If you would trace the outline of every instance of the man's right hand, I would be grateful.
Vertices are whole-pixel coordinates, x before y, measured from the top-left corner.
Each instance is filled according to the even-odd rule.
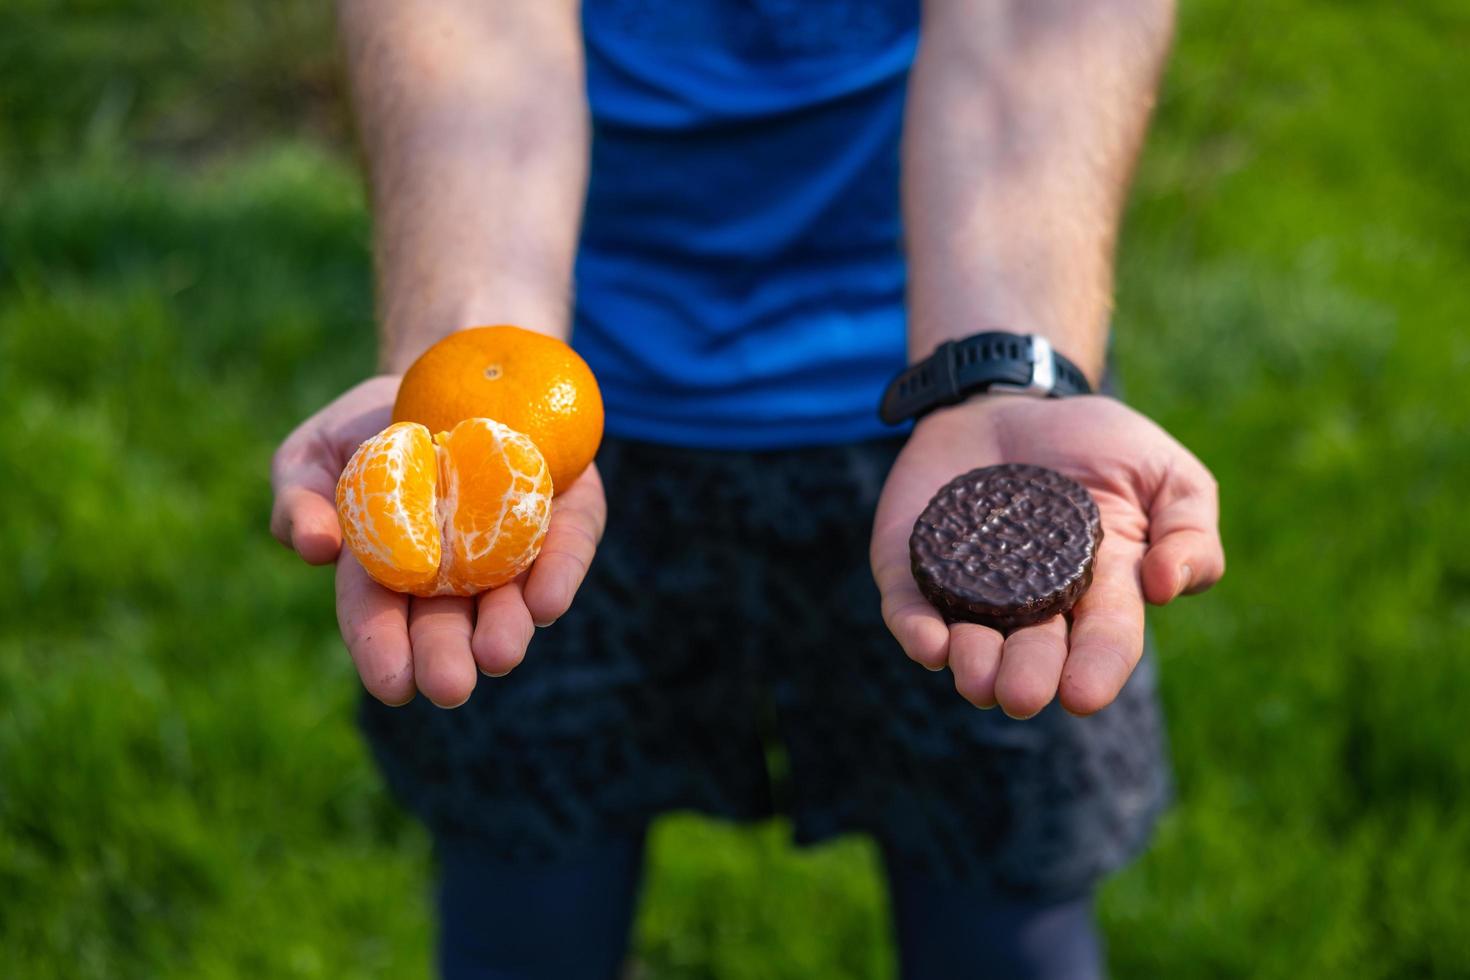
[[[537,625],[548,625],[566,612],[588,569],[605,526],[606,508],[602,484],[594,464],[554,499],[550,526],[543,548],[530,570],[514,581],[475,597],[414,597],[394,592],[372,581],[342,541],[335,506],[335,488],[342,469],[359,444],[388,425],[400,378],[389,374],[361,382],[306,420],[285,439],[272,460],[272,482],[275,496],[271,522],[272,534],[312,565],[337,561],[336,603],[339,626],[366,690],[387,705],[404,705],[419,691],[440,707],[458,707],[473,693],[478,672],[501,677],[521,662]]]

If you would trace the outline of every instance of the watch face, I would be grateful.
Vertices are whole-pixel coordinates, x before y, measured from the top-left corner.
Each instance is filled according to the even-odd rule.
[[[1007,366],[1021,368],[1027,380],[1019,384],[1003,382],[993,384],[986,390],[1008,392],[1043,397],[1051,396],[1055,390],[1056,365],[1051,345],[1043,336],[1033,334],[1025,337],[1025,355],[1018,364],[1016,360],[1007,358]]]

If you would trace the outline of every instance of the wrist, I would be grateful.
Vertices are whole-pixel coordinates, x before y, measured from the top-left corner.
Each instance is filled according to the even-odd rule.
[[[978,392],[956,403],[937,408],[916,419],[913,430],[926,429],[942,429],[962,421],[968,423],[976,418],[989,417],[1003,413],[1007,403],[1022,400],[1013,395],[998,393]]]
[[[1053,352],[1062,357],[1079,371],[1093,392],[1099,390],[1107,352],[1107,330],[1096,337],[1081,337],[1072,332],[1036,327],[1025,321],[1016,321],[1019,326],[991,327],[987,329],[1010,333],[1020,336],[1035,336],[1045,341]],[[944,342],[959,342],[974,334],[974,329],[960,329],[947,332],[928,331],[922,334],[911,330],[907,353],[908,362],[911,366],[931,357]]]
[[[911,364],[927,357],[943,342],[960,340],[982,329],[1040,336],[1081,370],[1094,391],[1100,382],[1108,345],[1111,305],[1084,298],[1080,294],[1088,291],[1075,288],[1058,288],[1041,295],[1017,296],[1006,290],[995,290],[979,296],[972,292],[948,292],[940,300],[931,292],[911,295],[908,323],[908,357]]]
[[[932,353],[897,374],[886,388],[878,408],[880,418],[889,425],[916,418],[982,393],[1010,393],[1042,398],[1057,398],[1092,393],[1092,385],[1084,372],[1066,356],[1056,351],[1044,336],[991,330],[940,343]]]
[[[439,308],[385,309],[380,330],[378,368],[382,373],[402,374],[431,346],[453,333],[478,326],[510,324],[566,340],[570,333],[570,311],[569,302],[507,293],[444,304]]]

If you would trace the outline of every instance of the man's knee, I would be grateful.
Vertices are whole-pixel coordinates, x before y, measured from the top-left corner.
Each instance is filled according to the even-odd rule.
[[[438,962],[441,975],[449,980],[535,980],[542,978],[602,980],[616,976],[623,960],[636,904],[643,857],[643,836],[639,834],[617,837],[570,860],[548,865],[513,863],[495,858],[474,845],[439,842],[440,874],[438,896],[440,927]]]
[[[899,867],[890,859],[888,873],[902,976],[907,980],[992,977],[1007,980],[1093,980],[1104,975],[1103,950],[1095,926],[1091,893],[1062,900],[1031,900],[1002,896],[989,889],[931,880]]]

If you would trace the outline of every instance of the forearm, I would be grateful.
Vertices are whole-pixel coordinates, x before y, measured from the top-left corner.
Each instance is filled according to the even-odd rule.
[[[932,0],[925,5],[921,42],[910,84],[903,148],[903,196],[909,264],[910,358],[926,356],[939,342],[987,328],[1042,334],[1097,382],[1103,369],[1111,304],[1113,248],[1132,166],[1143,134],[1172,30],[1173,3],[1164,0]]]
[[[358,122],[371,180],[382,368],[400,372],[426,347],[453,330],[480,323],[509,322],[565,337],[569,330],[573,264],[587,173],[589,136],[577,4],[571,2],[481,3],[470,0],[340,0],[339,16]]]

